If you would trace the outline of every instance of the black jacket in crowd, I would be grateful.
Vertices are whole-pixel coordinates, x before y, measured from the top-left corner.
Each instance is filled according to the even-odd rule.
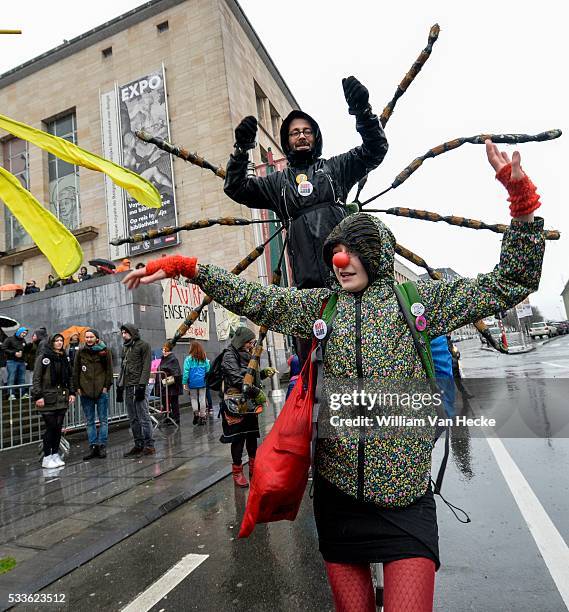
[[[45,403],[44,407],[37,410],[44,411],[66,410],[69,405],[69,395],[75,395],[75,390],[73,385],[71,369],[66,352],[56,353],[51,346],[47,346],[37,358],[34,368],[32,394],[34,401],[43,398]]]
[[[118,386],[123,387],[147,385],[150,377],[151,361],[151,346],[140,338],[138,329],[134,325],[126,324],[122,326],[130,333],[132,339],[129,343],[124,345],[121,356],[121,368],[119,378]]]
[[[345,205],[350,189],[370,171],[380,164],[388,149],[387,141],[377,116],[370,112],[356,118],[356,128],[363,140],[363,144],[345,153],[326,159],[320,158],[322,151],[322,136],[318,125],[312,117],[300,111],[292,111],[281,126],[281,146],[286,153],[289,164],[284,170],[269,174],[265,177],[247,177],[248,157],[246,153],[231,156],[227,165],[224,192],[232,199],[251,208],[272,210],[288,227],[288,248],[293,270],[295,285],[300,288],[324,287],[328,285],[330,273],[322,258],[322,246],[329,233],[347,214]],[[314,150],[307,154],[288,150],[288,135],[290,123],[297,118],[305,119],[312,125],[315,136]],[[314,188],[309,196],[299,195],[297,177],[305,174]]]
[[[12,361],[23,362],[25,361],[25,356],[26,348],[27,344],[24,338],[20,338],[14,335],[7,338],[4,342],[2,347],[7,359]],[[16,357],[15,353],[21,351],[22,355],[20,357]]]

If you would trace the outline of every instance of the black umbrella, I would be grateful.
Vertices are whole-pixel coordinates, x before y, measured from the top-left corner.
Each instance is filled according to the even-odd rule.
[[[111,269],[115,269],[116,267],[115,263],[109,260],[103,259],[104,258],[100,258],[98,259],[94,259],[89,261],[88,263],[93,266],[96,267],[102,266]]]
[[[0,328],[8,328],[18,326],[19,324],[16,320],[10,317],[2,315],[0,315]]]

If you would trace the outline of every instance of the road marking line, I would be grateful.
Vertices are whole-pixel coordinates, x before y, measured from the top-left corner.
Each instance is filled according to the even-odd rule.
[[[569,608],[569,549],[563,538],[551,520],[520,470],[499,438],[486,438],[491,450],[521,513],[532,535],[548,569],[568,610]]]
[[[539,363],[556,367],[563,369],[569,369],[569,366],[563,366],[555,363],[549,362],[539,362]]]
[[[166,595],[172,590],[204,561],[209,557],[209,555],[199,554],[189,554],[184,557],[161,577],[142,593],[125,607],[121,612],[147,612],[153,607]]]

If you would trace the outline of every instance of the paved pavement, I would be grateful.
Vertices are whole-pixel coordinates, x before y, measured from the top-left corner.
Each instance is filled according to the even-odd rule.
[[[16,568],[0,576],[0,609],[6,609],[9,593],[36,593],[46,586],[174,509],[228,475],[231,470],[229,447],[219,443],[222,422],[212,415],[205,427],[192,426],[190,412],[182,410],[182,427],[178,430],[169,425],[155,431],[157,455],[138,459],[126,459],[121,455],[133,445],[130,431],[125,428],[111,432],[107,458],[83,462],[82,457],[89,449],[83,437],[69,438],[73,450],[63,470],[43,470],[39,462],[38,448],[35,444],[0,453],[0,559],[8,557],[16,560]],[[263,429],[269,430],[281,405],[272,403],[261,420]]]

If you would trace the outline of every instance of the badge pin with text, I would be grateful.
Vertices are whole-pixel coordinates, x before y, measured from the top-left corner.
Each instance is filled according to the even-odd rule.
[[[314,188],[312,183],[308,181],[302,181],[298,186],[298,192],[301,196],[306,197],[311,195],[313,191]]]
[[[325,338],[327,334],[327,325],[325,321],[321,319],[317,319],[313,325],[313,332],[315,337],[319,340],[321,340]]]

